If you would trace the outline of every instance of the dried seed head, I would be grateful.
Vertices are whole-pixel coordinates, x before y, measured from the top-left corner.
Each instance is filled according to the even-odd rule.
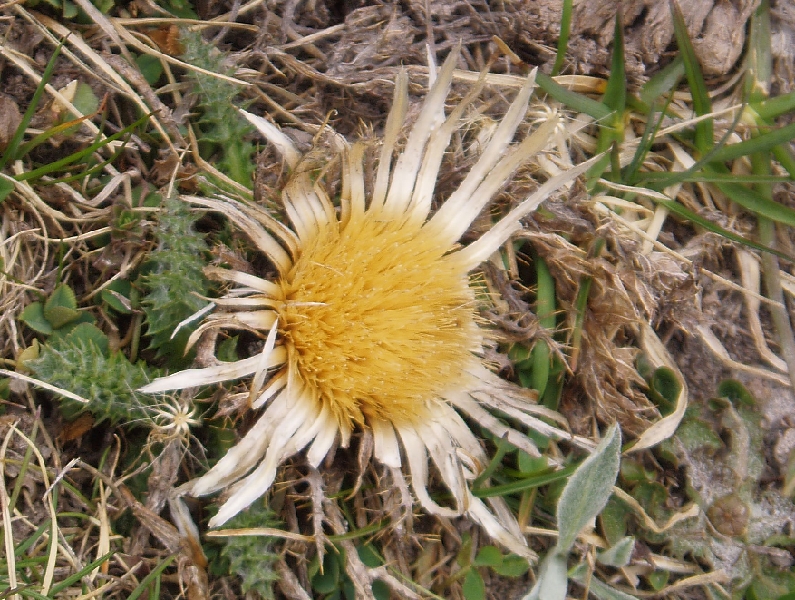
[[[736,494],[726,495],[715,500],[707,511],[707,516],[717,531],[728,536],[741,536],[746,532],[750,515],[750,508]]]

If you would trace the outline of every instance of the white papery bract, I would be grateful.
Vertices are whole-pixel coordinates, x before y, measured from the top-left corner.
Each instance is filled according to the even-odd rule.
[[[234,270],[212,269],[209,275],[235,285],[193,337],[209,329],[244,329],[259,332],[266,340],[261,354],[232,363],[181,372],[152,382],[143,391],[156,392],[251,377],[252,409],[265,408],[255,425],[208,473],[186,484],[184,492],[198,497],[225,490],[224,501],[210,526],[221,525],[269,490],[283,461],[304,450],[309,464],[318,466],[335,443],[346,447],[355,428],[372,431],[375,457],[397,478],[409,473],[415,498],[426,512],[451,517],[466,515],[481,525],[494,539],[516,553],[533,558],[517,523],[503,500],[494,497],[486,503],[472,495],[468,484],[489,461],[464,416],[529,452],[538,453],[527,437],[503,423],[502,417],[557,438],[566,435],[536,417],[545,411],[533,403],[531,394],[496,377],[481,362],[485,332],[476,318],[476,302],[469,275],[521,227],[519,220],[537,207],[551,192],[577,178],[590,164],[584,163],[546,181],[475,242],[460,248],[459,239],[518,167],[545,148],[558,122],[552,117],[519,143],[513,142],[534,88],[534,73],[529,76],[476,162],[459,186],[432,215],[432,200],[443,155],[468,106],[479,94],[482,82],[445,117],[445,106],[457,57],[453,55],[444,63],[400,152],[395,149],[408,107],[407,74],[400,73],[374,173],[365,174],[365,144],[340,142],[343,181],[337,209],[316,173],[284,134],[260,117],[245,115],[282,154],[292,173],[281,195],[291,226],[280,223],[261,207],[229,199],[185,198],[188,202],[222,213],[254,241],[279,272],[270,280]],[[443,507],[428,492],[432,471],[448,490],[453,500]],[[372,192],[366,193],[366,181],[372,182]]]

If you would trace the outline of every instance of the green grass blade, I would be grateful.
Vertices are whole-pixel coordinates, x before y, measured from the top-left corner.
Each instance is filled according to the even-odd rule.
[[[795,123],[775,129],[741,142],[734,144],[725,145],[709,156],[710,162],[724,162],[737,159],[755,153],[767,151],[779,145],[787,143],[795,139]]]
[[[739,120],[741,115],[738,113],[732,125],[717,143],[710,150],[688,169],[683,171],[671,172],[664,175],[665,179],[659,180],[666,182],[662,185],[658,184],[652,189],[659,191],[668,186],[680,182],[704,169],[708,169],[712,172],[729,173],[728,169],[723,164],[713,160],[713,156],[723,147],[724,147],[732,135]],[[644,181],[646,176],[644,173],[643,179]]]
[[[671,8],[673,19],[675,37],[683,60],[685,73],[692,95],[694,112],[699,116],[707,115],[712,112],[711,101],[709,97],[701,68],[689,37],[683,15],[676,0],[671,0]],[[711,119],[707,119],[695,124],[695,146],[702,154],[706,154],[713,146],[713,123]]]
[[[703,217],[691,211],[677,202],[655,199],[656,202],[664,206],[671,212],[678,215],[691,222],[725,238],[750,248],[772,254],[790,262],[795,261],[795,257],[746,238],[723,228]]]
[[[591,277],[585,277],[581,279],[575,302],[575,319],[571,334],[570,347],[570,357],[569,364],[572,371],[576,371],[580,350],[581,350],[583,330],[587,308],[587,303],[592,281]]]
[[[0,170],[2,170],[11,160],[17,158],[17,151],[24,136],[26,130],[36,111],[47,84],[51,78],[59,55],[64,43],[62,40],[55,49],[52,56],[44,70],[40,82],[35,91],[28,107],[25,112],[21,121],[10,141],[5,151],[0,157]]]
[[[638,180],[638,173],[654,143],[658,131],[662,124],[665,114],[665,110],[670,103],[671,97],[666,100],[665,106],[661,112],[658,119],[654,120],[654,111],[653,107],[648,109],[648,115],[645,128],[632,161],[627,167],[622,178],[623,183],[630,185],[635,185]]]
[[[733,201],[750,211],[759,215],[780,223],[795,227],[795,210],[765,197],[757,191],[748,188],[738,184],[730,183],[715,183],[716,187]]]
[[[16,158],[26,155],[35,148],[55,136],[67,133],[78,125],[89,119],[89,116],[84,116],[79,118],[70,120],[67,122],[58,124],[51,127],[45,131],[37,135],[32,139],[19,147]]]
[[[795,159],[790,148],[786,144],[772,148],[772,153],[774,157],[789,174],[790,179],[795,179]]]
[[[554,331],[557,324],[556,313],[555,282],[545,261],[541,257],[536,257],[535,261],[537,277],[537,294],[536,311],[540,326],[550,332]],[[538,391],[539,397],[543,397],[549,380],[551,365],[551,352],[547,342],[542,339],[537,341],[533,347],[531,357],[533,364],[531,382],[532,387]]]
[[[41,182],[41,184],[48,185],[54,185],[60,183],[68,183],[76,180],[80,180],[91,177],[102,172],[108,164],[112,164],[120,155],[126,146],[126,140],[109,158],[94,165],[81,172],[66,176]]]
[[[472,482],[471,487],[478,487],[482,486],[484,482],[488,480],[491,476],[501,464],[505,455],[513,446],[504,438],[500,438],[497,442],[497,446],[495,454],[489,464]]]
[[[567,50],[571,27],[571,20],[573,4],[573,0],[563,0],[562,12],[560,24],[560,34],[557,49],[556,59],[552,71],[552,76],[558,75],[562,69]]]
[[[752,103],[750,106],[760,117],[767,121],[771,121],[780,116],[795,110],[795,91],[775,97]]]
[[[746,60],[745,100],[749,102],[762,101],[769,95],[770,83],[772,75],[772,60],[770,26],[770,5],[768,0],[761,0],[750,21],[748,45],[748,56]],[[779,262],[775,256],[765,253],[761,258],[762,273],[767,295],[774,303],[770,308],[771,317],[781,355],[787,365],[791,382],[795,386],[795,336],[782,287]],[[765,176],[772,174],[772,153],[768,150],[762,150],[750,154],[752,173]],[[774,247],[777,242],[777,226],[771,220],[760,215],[758,219],[759,242]],[[766,182],[754,184],[752,190],[767,202],[774,204],[772,184]],[[760,137],[757,132],[752,132],[752,137]],[[760,125],[760,120],[754,119],[755,124]]]
[[[0,173],[0,204],[15,190],[15,180],[8,176],[3,173]]]
[[[537,299],[537,312],[539,320],[542,326],[548,329],[553,329],[556,327],[557,319],[555,314],[556,310],[555,281],[550,272],[546,261],[540,257],[535,257],[538,286]]]
[[[23,489],[27,471],[30,465],[30,462],[33,455],[33,448],[28,446],[24,455],[20,466],[19,475],[16,480],[13,490],[8,501],[9,507],[13,510],[16,506],[17,500]],[[37,423],[35,423],[31,434],[35,437],[37,433]]]
[[[553,80],[550,76],[539,72],[536,77],[536,82],[541,89],[554,99],[560,102],[570,109],[579,112],[584,113],[599,121],[606,119],[612,112],[605,104],[578,93],[570,91]]]
[[[643,85],[639,96],[641,101],[649,107],[653,106],[656,101],[676,88],[685,73],[683,59],[681,55],[677,55],[673,62],[652,77]],[[666,103],[670,102],[670,96]]]
[[[684,178],[677,178],[676,182],[696,183],[694,182],[705,183],[725,182],[742,183],[767,183],[786,182],[791,180],[791,177],[785,176],[762,175],[754,174],[714,173],[709,172],[705,173],[693,173]],[[663,172],[644,172],[639,180],[643,182],[656,184],[654,187],[667,187],[673,183],[669,173]],[[663,185],[658,185],[661,181]]]
[[[612,157],[607,155],[590,168],[587,174],[587,186],[590,191],[611,163],[611,158],[615,159],[612,164],[610,180],[620,177],[620,169],[617,159],[618,144],[624,141],[624,113],[626,106],[626,84],[624,40],[622,22],[622,10],[617,10],[614,29],[614,44],[611,62],[611,71],[602,101],[611,111],[608,123],[600,130],[597,142],[597,153],[602,153],[613,147],[614,152]]]
[[[31,171],[20,174],[14,177],[18,181],[24,181],[39,178],[50,173],[61,170],[70,166],[84,158],[88,157],[101,148],[131,132],[148,120],[150,115],[145,115],[130,125],[119,131],[109,136],[95,142],[89,146],[64,158]]]
[[[33,598],[36,600],[51,600],[51,596],[45,596],[33,590],[29,584],[25,585],[19,586],[13,590],[8,590],[8,596],[2,596],[5,597],[10,597],[13,593],[17,593],[24,597]]]
[[[175,556],[173,555],[163,560],[156,568],[149,572],[132,593],[128,596],[128,600],[136,600],[140,595],[146,591],[150,583],[160,576],[165,569],[175,560]]]
[[[348,533],[327,536],[327,539],[331,542],[336,542],[366,537],[375,534],[383,529],[385,525],[385,519],[368,525],[364,527],[347,532]],[[355,522],[354,518],[349,518],[349,522]]]
[[[748,38],[748,53],[746,57],[745,90],[745,98],[747,102],[763,101],[769,94],[770,81],[772,76],[771,31],[770,25],[769,4],[768,0],[762,0],[750,20]]]
[[[51,520],[49,519],[43,521],[33,533],[29,535],[27,539],[17,546],[15,547],[14,552],[15,556],[21,557],[43,534],[46,530],[50,528]]]
[[[576,470],[576,465],[571,465],[562,469],[541,475],[530,477],[509,483],[491,487],[477,488],[472,489],[473,496],[481,498],[488,497],[503,496],[542,486],[566,478]]]
[[[611,70],[602,102],[615,113],[615,121],[621,119],[626,106],[626,89],[625,50],[623,30],[623,12],[619,9],[616,14],[614,29],[614,44],[611,62]],[[607,150],[606,146],[599,151]]]
[[[538,340],[533,347],[531,351],[530,357],[533,366],[530,375],[530,387],[538,391],[539,397],[543,396],[546,390],[549,378],[551,367],[551,354],[548,344],[543,340]]]
[[[50,596],[55,596],[59,593],[78,581],[83,577],[89,574],[94,569],[106,561],[115,554],[115,551],[111,551],[93,561],[85,566],[77,572],[69,576],[57,584],[53,585],[50,591]]]

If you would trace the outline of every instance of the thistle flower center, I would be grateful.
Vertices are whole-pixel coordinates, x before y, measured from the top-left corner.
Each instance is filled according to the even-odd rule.
[[[324,224],[315,237],[305,244],[293,268],[281,282],[285,303],[278,316],[290,363],[319,402],[327,404],[340,424],[362,423],[376,417],[400,425],[426,418],[427,408],[447,391],[465,388],[469,377],[466,371],[478,361],[471,351],[480,348],[481,338],[474,317],[474,298],[465,269],[421,227],[388,219],[379,211],[370,211],[343,226],[336,222]]]

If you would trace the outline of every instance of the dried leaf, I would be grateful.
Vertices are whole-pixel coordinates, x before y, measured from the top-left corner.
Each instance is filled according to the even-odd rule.
[[[0,95],[0,151],[5,151],[11,139],[14,135],[21,123],[22,117],[17,104],[14,100],[4,95]]]
[[[655,368],[666,367],[672,370],[679,377],[682,387],[673,413],[657,422],[642,433],[637,442],[628,452],[634,452],[652,447],[673,435],[684,416],[688,403],[688,391],[684,378],[667,350],[649,325],[645,324],[642,327],[642,335],[641,344],[651,365]]]

